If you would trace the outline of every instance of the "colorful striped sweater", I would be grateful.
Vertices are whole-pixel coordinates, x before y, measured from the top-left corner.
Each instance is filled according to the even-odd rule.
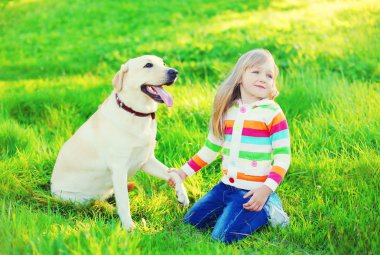
[[[283,179],[290,165],[290,140],[287,122],[282,110],[279,105],[272,100],[264,99],[253,103],[244,105],[239,102],[235,103],[226,113],[224,119],[225,128],[223,140],[216,138],[210,130],[205,145],[184,165],[181,168],[189,177],[213,161],[220,152],[222,155],[222,170],[224,174],[222,178],[223,183],[243,189],[248,190],[261,187],[263,184],[275,191],[279,184]]]

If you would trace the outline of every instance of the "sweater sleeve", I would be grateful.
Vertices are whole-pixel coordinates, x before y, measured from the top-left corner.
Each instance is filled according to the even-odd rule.
[[[279,110],[275,112],[274,116],[270,122],[268,126],[270,134],[270,138],[273,150],[273,163],[272,168],[264,184],[268,186],[271,190],[275,191],[278,186],[283,179],[289,167],[290,163],[290,138],[288,126],[285,115],[279,107]]]
[[[180,168],[189,176],[193,175],[195,173],[200,170],[207,165],[214,161],[217,156],[221,150],[223,144],[223,140],[219,139],[213,135],[212,131],[210,131],[208,135],[204,146],[185,164]]]

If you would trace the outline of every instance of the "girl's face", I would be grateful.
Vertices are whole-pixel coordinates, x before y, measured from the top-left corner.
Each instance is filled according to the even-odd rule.
[[[243,73],[241,82],[240,87],[241,96],[243,103],[251,103],[268,97],[272,91],[274,82],[274,73],[275,75],[274,65],[273,61],[267,59],[262,65],[249,68]]]

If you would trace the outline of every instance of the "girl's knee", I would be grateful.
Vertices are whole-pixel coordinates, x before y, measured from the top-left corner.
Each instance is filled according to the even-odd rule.
[[[218,241],[221,242],[226,243],[226,231],[225,226],[222,226],[218,225],[216,226],[215,226],[212,232],[211,236],[214,241]]]
[[[199,223],[198,220],[191,211],[188,211],[185,215],[183,220],[184,224],[189,224],[195,226]]]
[[[229,244],[235,242],[236,242],[248,236],[250,234],[243,232],[245,231],[237,231],[231,228],[231,226],[218,226],[214,228],[214,229],[211,236],[213,240],[225,243],[225,244]]]
[[[224,235],[219,234],[221,233],[216,233],[212,232],[211,236],[214,241],[222,242],[225,243],[225,240]]]
[[[229,244],[235,241],[237,241],[240,239],[233,238],[235,237],[227,233],[220,234],[214,233],[213,232],[211,238],[215,241],[221,242],[225,244]]]
[[[228,233],[218,234],[214,234],[213,232],[212,237],[212,239],[215,241],[221,242],[225,244],[230,244],[234,242],[236,242],[246,237],[246,235],[239,235]]]

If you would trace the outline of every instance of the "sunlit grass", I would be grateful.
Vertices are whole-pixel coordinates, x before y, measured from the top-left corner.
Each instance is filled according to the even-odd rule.
[[[9,254],[214,254],[335,254],[379,254],[379,221],[380,115],[378,104],[380,100],[378,39],[379,7],[376,1],[288,1],[255,1],[251,2],[173,1],[165,5],[151,0],[143,3],[121,2],[10,1],[0,13],[0,160],[0,253]],[[293,163],[278,191],[291,218],[290,226],[283,229],[265,229],[236,244],[228,246],[211,241],[210,232],[201,232],[183,224],[182,219],[186,210],[177,205],[174,192],[166,183],[140,172],[133,179],[138,185],[130,194],[132,215],[139,230],[128,234],[121,228],[113,200],[106,202],[96,201],[86,206],[54,200],[49,193],[50,176],[60,147],[97,108],[112,91],[111,80],[121,65],[129,58],[144,54],[155,54],[164,58],[167,64],[179,70],[179,80],[167,90],[174,96],[174,106],[169,109],[161,105],[157,114],[158,127],[156,157],[169,166],[180,167],[204,144],[216,88],[227,75],[240,55],[255,47],[268,48],[273,53],[280,68],[279,86],[280,96],[277,100],[286,113],[291,131]],[[192,204],[220,180],[220,159],[185,182]]]

